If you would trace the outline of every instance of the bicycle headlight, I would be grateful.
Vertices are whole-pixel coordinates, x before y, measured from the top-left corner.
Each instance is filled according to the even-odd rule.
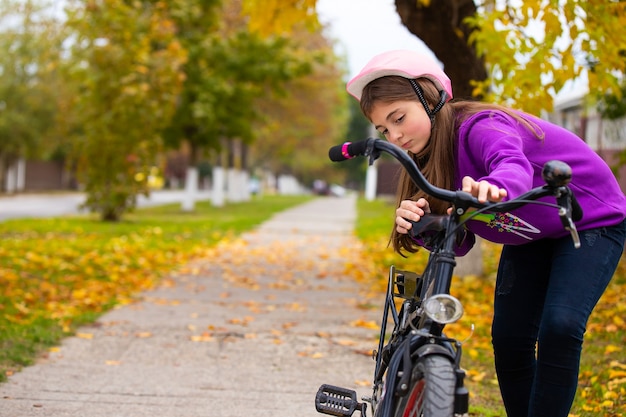
[[[438,294],[426,299],[423,305],[427,316],[436,322],[442,324],[452,323],[458,320],[463,314],[463,308],[459,300],[447,294]]]

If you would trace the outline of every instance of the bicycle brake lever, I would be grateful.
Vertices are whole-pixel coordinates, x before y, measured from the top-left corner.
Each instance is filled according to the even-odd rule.
[[[568,212],[569,211],[562,206],[559,210],[559,215],[561,218],[562,223],[565,229],[569,231],[575,247],[576,249],[580,248],[581,244],[579,236],[575,225],[571,217]]]
[[[581,245],[580,238],[576,227],[572,218],[572,201],[573,195],[569,189],[565,189],[557,198],[557,202],[559,206],[559,210],[558,213],[560,217],[563,227],[570,232],[571,237],[575,248],[578,249]],[[579,211],[580,211],[579,205],[577,206]],[[582,215],[582,211],[580,214]]]
[[[368,140],[368,141],[364,155],[369,157],[368,159],[368,163],[371,167],[377,159],[381,157],[382,151],[380,150],[375,148],[375,144],[374,140]]]

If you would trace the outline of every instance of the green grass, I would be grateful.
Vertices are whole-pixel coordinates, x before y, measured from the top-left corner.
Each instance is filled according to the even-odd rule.
[[[383,199],[379,199],[371,201],[367,201],[360,197],[357,202],[358,220],[355,229],[355,234],[359,239],[364,241],[372,239],[378,239],[382,236],[389,236],[392,230],[393,222],[395,218],[395,212],[392,204],[388,201]]]
[[[114,305],[130,301],[138,292],[155,287],[164,276],[204,253],[219,241],[231,238],[258,225],[280,211],[310,199],[306,196],[264,196],[248,202],[227,205],[219,208],[211,206],[209,202],[198,202],[194,212],[181,212],[179,203],[137,210],[116,223],[103,223],[94,216],[77,216],[46,219],[28,219],[0,222],[0,354],[0,381],[6,380],[6,375],[32,363],[46,348],[56,345],[63,338],[73,333],[77,326],[92,322]]]
[[[578,392],[571,411],[570,417],[608,416],[613,417],[626,416],[626,327],[626,306],[624,295],[626,291],[626,261],[623,257],[612,281],[594,311],[588,324],[584,344]],[[466,313],[459,323],[447,326],[447,333],[461,340],[469,338],[465,343],[462,366],[467,372],[466,384],[470,392],[470,416],[505,417],[494,369],[490,337],[493,289],[500,247],[484,241],[482,249],[484,275],[480,277],[460,277],[454,280],[452,291],[463,303]],[[385,291],[388,267],[393,264],[402,269],[421,271],[425,265],[426,251],[421,251],[404,259],[393,252],[387,245],[395,212],[393,203],[381,201],[368,202],[360,198],[358,205],[358,217],[355,233],[364,243],[363,262],[374,262],[376,274],[365,283],[377,291]],[[473,324],[476,328],[470,338],[469,328]]]

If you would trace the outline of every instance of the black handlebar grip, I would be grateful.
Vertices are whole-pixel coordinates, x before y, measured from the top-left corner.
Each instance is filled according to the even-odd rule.
[[[356,156],[360,156],[364,155],[367,148],[368,140],[363,140],[353,143],[349,142],[345,142],[344,144],[331,147],[329,150],[329,157],[331,161],[335,162],[339,162],[347,160],[352,158]]]

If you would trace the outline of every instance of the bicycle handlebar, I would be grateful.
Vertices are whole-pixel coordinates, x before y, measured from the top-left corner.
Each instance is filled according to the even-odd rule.
[[[456,214],[461,215],[469,208],[483,209],[495,212],[503,212],[513,210],[541,197],[550,196],[556,197],[560,217],[564,228],[570,232],[576,245],[578,238],[574,222],[581,219],[583,214],[582,210],[574,195],[567,186],[571,180],[572,172],[570,167],[566,163],[556,160],[547,162],[543,167],[542,176],[546,182],[545,186],[537,187],[509,201],[495,203],[491,202],[483,203],[469,193],[459,190],[453,191],[437,187],[429,183],[418,168],[415,162],[404,150],[382,139],[369,138],[356,142],[347,142],[341,145],[334,146],[329,149],[329,159],[334,162],[340,162],[358,156],[368,156],[370,165],[384,152],[388,153],[400,162],[407,172],[416,186],[432,197],[452,203],[457,210]]]
[[[370,164],[379,157],[381,151],[387,152],[400,162],[407,171],[417,186],[430,196],[451,202],[457,198],[457,192],[443,189],[434,186],[427,182],[427,181],[408,154],[395,145],[380,139],[370,138],[353,143],[347,142],[341,145],[334,146],[329,149],[329,158],[334,162],[340,162],[358,156],[370,156]],[[466,193],[470,199],[472,207],[482,207],[478,200]]]

